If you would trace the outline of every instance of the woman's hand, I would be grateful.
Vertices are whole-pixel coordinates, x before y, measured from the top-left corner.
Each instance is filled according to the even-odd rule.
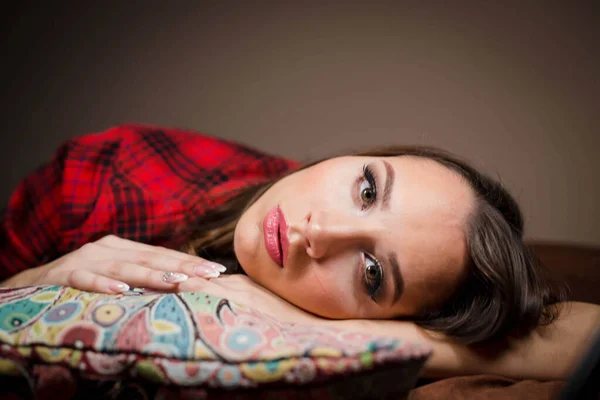
[[[279,322],[289,322],[293,323],[308,322],[318,322],[324,320],[293,305],[252,280],[248,276],[237,274],[235,275],[222,275],[217,279],[208,280],[196,278],[187,280],[178,286],[177,291],[182,292],[201,292],[225,298],[232,302],[236,302],[244,305],[276,318]]]
[[[82,290],[105,293],[117,293],[125,291],[132,287],[141,287],[158,290],[176,290],[178,285],[192,277],[215,278],[225,271],[224,266],[190,255],[173,250],[132,241],[109,235],[95,242],[86,244],[79,249],[47,264],[24,272],[4,282],[3,286],[56,285],[70,286]]]

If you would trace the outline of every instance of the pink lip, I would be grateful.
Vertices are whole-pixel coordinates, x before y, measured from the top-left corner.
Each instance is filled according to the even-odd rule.
[[[279,211],[279,234],[280,242],[283,254],[282,265],[283,266],[286,264],[289,251],[288,225],[283,212],[278,206],[277,208]]]
[[[265,245],[267,252],[274,262],[283,268],[287,257],[289,245],[289,240],[287,234],[288,227],[284,215],[278,205],[268,212],[263,222],[263,232]]]

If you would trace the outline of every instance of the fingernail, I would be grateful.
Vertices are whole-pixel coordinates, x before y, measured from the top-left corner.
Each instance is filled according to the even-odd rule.
[[[110,289],[115,292],[124,292],[129,290],[130,289],[129,285],[128,285],[124,283],[111,283],[110,285]]]
[[[219,272],[213,268],[204,264],[199,266],[195,267],[194,272],[197,276],[208,278],[217,278],[220,274],[220,272]]]
[[[226,267],[220,264],[213,262],[207,261],[201,264],[212,268],[216,271],[217,271],[221,273],[225,272],[227,270]]]
[[[181,273],[175,272],[168,272],[163,275],[163,281],[169,283],[180,283],[186,281],[189,277],[186,275]]]

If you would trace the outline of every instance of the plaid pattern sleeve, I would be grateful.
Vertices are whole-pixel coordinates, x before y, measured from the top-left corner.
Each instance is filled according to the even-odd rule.
[[[62,145],[53,159],[22,181],[12,195],[2,218],[0,229],[0,281],[25,269],[44,264],[108,233],[142,242],[167,246],[181,240],[175,232],[186,232],[181,227],[189,224],[209,210],[225,201],[242,188],[278,177],[298,166],[296,162],[266,154],[236,143],[188,131],[137,125],[123,125],[98,133],[85,135],[68,141]]]

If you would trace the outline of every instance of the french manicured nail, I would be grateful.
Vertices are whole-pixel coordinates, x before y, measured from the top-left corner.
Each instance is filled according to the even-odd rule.
[[[226,271],[226,267],[220,264],[213,262],[209,262],[209,261],[202,264],[212,268],[216,271],[220,273],[222,273]]]
[[[188,275],[176,272],[168,272],[163,275],[163,281],[169,283],[180,283],[185,281],[189,278]]]
[[[208,278],[217,278],[220,274],[221,273],[213,268],[213,267],[202,264],[204,265],[197,266],[195,267],[194,272],[197,276]]]
[[[128,285],[124,283],[111,283],[110,285],[110,289],[115,292],[119,292],[118,293],[127,291],[130,289],[129,285]]]

